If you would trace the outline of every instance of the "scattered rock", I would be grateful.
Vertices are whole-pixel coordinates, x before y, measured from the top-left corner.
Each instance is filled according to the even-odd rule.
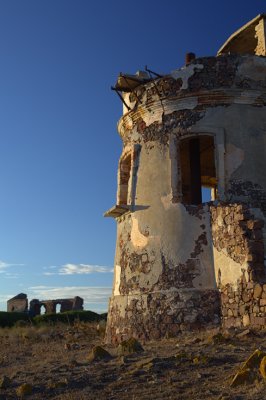
[[[260,298],[262,293],[262,289],[263,290],[261,285],[260,284],[256,284],[254,288],[254,298]]]
[[[253,352],[253,353],[247,360],[243,365],[242,369],[251,368],[251,369],[258,368],[259,368],[261,360],[266,356],[266,353],[258,349]]]
[[[6,389],[11,386],[11,381],[8,377],[4,375],[4,377],[3,375],[0,379],[0,388],[2,389]]]
[[[23,397],[31,394],[32,393],[32,389],[33,389],[31,384],[25,383],[23,384],[16,389],[16,393],[18,397],[19,396],[23,398]]]
[[[245,384],[250,384],[254,382],[256,378],[256,374],[253,372],[255,371],[248,368],[238,371],[237,373],[234,377],[232,381],[230,386],[233,387],[234,387]]]
[[[91,351],[88,356],[88,360],[90,361],[94,361],[107,360],[111,359],[112,357],[110,353],[100,346],[95,346]]]
[[[203,355],[201,356],[197,356],[192,359],[193,364],[205,364],[209,361],[208,360],[207,356]]]
[[[175,356],[176,359],[181,361],[182,360],[188,360],[190,357],[184,352],[179,352],[181,353],[177,353]]]
[[[71,347],[70,343],[65,343],[64,346],[65,351],[66,350],[70,350],[71,348]]]
[[[130,339],[126,340],[119,344],[118,349],[117,348],[118,355],[126,355],[136,353],[143,352],[144,350],[140,343],[134,338],[128,338]]]
[[[251,330],[247,329],[241,332],[236,335],[237,338],[240,338],[250,335],[250,331]]]
[[[224,335],[220,332],[216,334],[212,337],[212,342],[215,344],[219,344],[227,342],[229,338]]]
[[[265,358],[266,360],[266,353],[262,352],[262,351],[258,349],[254,351],[254,352],[245,362],[237,373],[233,378],[231,382],[231,387],[234,387],[240,385],[253,383],[258,377],[258,370],[259,370],[262,359]]]
[[[49,381],[47,385],[47,388],[52,389],[58,389],[63,388],[68,385],[68,381],[69,380],[65,379],[61,381],[52,382],[54,381]]]
[[[261,374],[264,379],[266,379],[266,356],[264,356],[261,361],[259,369]]]

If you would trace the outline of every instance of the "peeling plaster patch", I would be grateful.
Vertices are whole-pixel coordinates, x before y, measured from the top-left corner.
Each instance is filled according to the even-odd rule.
[[[134,247],[145,247],[148,243],[148,238],[141,233],[139,229],[138,222],[138,221],[132,214],[132,221],[131,240]]]
[[[219,283],[223,286],[230,284],[236,289],[238,285],[238,282],[241,278],[243,274],[242,269],[244,268],[246,272],[246,266],[241,265],[233,260],[226,254],[217,250],[214,246],[213,250],[214,254],[215,266],[215,272],[217,284],[218,284],[218,275],[219,277]]]
[[[257,57],[253,56],[255,57],[247,57],[244,62],[242,62],[239,66],[237,70],[237,75],[239,75],[243,76],[243,78],[247,76],[252,79],[256,81],[265,81],[265,72],[266,62],[265,57]]]
[[[172,71],[172,73],[170,74],[174,79],[178,79],[181,78],[183,82],[181,89],[187,89],[188,87],[188,80],[194,73],[196,68],[201,70],[202,69],[205,67],[201,64],[191,64],[187,66],[177,70]]]
[[[155,122],[161,122],[162,118],[163,110],[164,112],[161,102],[157,102],[159,103],[155,103],[152,108],[148,109],[140,107],[138,107],[138,112],[145,123],[147,127],[148,126]]]
[[[227,170],[229,172],[229,176],[230,175],[238,169],[244,160],[244,153],[243,149],[237,147],[230,143],[227,146],[226,156],[226,160]]]
[[[128,254],[128,252],[123,249],[121,259],[121,264],[123,267],[121,271],[120,294],[132,294],[130,295],[142,293],[149,291],[157,282],[159,278],[162,273],[162,264],[155,261],[160,259],[159,254],[150,254],[147,250],[145,253],[137,252]]]
[[[120,265],[116,265],[115,269],[115,273],[114,288],[114,296],[120,295],[120,288],[119,290],[120,285],[121,277],[120,279],[121,275],[121,269]]]
[[[166,111],[165,114],[166,115],[170,114],[175,111],[186,110],[188,109],[191,110],[197,107],[198,103],[198,98],[194,96],[195,97],[187,97],[183,99],[178,99],[178,102],[176,99],[171,103],[168,102],[170,101],[163,101],[163,104],[165,104]]]
[[[141,139],[141,135],[135,130],[134,132],[133,130],[131,137],[132,141],[136,142],[140,140]]]

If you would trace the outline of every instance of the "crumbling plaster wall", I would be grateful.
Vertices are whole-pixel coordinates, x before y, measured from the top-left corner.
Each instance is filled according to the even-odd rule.
[[[136,91],[141,104],[137,102],[133,93],[125,95],[133,110],[124,114],[117,127],[126,147],[137,145],[141,147],[137,174],[136,193],[133,210],[118,219],[118,226],[114,290],[109,309],[107,332],[107,340],[121,340],[130,332],[143,337],[155,337],[173,333],[188,323],[207,323],[206,312],[213,321],[220,317],[217,313],[219,303],[216,287],[231,285],[231,290],[238,290],[244,275],[253,283],[248,271],[253,253],[248,251],[241,263],[228,253],[229,243],[225,244],[224,253],[214,245],[217,219],[213,219],[215,212],[221,213],[224,221],[227,216],[223,207],[237,207],[243,203],[249,208],[250,220],[257,218],[261,220],[261,245],[265,244],[266,181],[265,170],[266,115],[265,111],[266,95],[266,59],[255,56],[225,56],[197,59],[188,66],[156,81],[142,86]],[[200,206],[187,206],[183,204],[180,189],[180,167],[178,159],[178,143],[183,137],[210,133],[214,137],[218,186],[218,201]],[[240,219],[234,224],[225,224],[224,229],[230,228],[235,235]],[[241,232],[236,236],[246,244],[245,233]],[[154,322],[157,326],[157,333],[152,331]]]
[[[121,340],[126,336],[128,331],[141,338],[156,337],[176,334],[180,327],[198,324],[200,320],[206,323],[210,322],[211,316],[218,323],[219,317],[217,313],[219,302],[216,291],[216,284],[213,268],[212,247],[210,233],[210,218],[208,205],[197,208],[186,207],[181,203],[172,203],[172,182],[170,178],[171,163],[168,144],[153,142],[142,146],[140,154],[135,203],[133,211],[121,216],[118,221],[116,256],[113,297],[109,310],[109,325],[107,336],[115,336]]]

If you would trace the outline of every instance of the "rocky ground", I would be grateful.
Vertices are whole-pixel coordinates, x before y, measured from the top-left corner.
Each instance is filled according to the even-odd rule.
[[[211,332],[182,334],[176,338],[142,344],[144,351],[126,355],[119,355],[117,347],[105,346],[101,335],[94,324],[84,324],[80,323],[72,327],[61,326],[36,328],[32,327],[24,327],[0,330],[0,400],[19,399],[23,398],[32,399],[85,400],[95,399],[124,400],[167,399],[190,400],[210,399],[231,400],[266,400],[266,382],[258,371],[258,365],[249,383],[242,383],[234,387],[230,385],[233,377],[239,369],[242,363],[258,348],[266,351],[266,332],[256,333],[251,331],[218,333],[216,330]],[[93,360],[92,349],[99,344],[112,355],[102,360]]]

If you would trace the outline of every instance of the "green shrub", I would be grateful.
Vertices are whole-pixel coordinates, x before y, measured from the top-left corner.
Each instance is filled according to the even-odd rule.
[[[77,320],[85,322],[97,322],[104,318],[102,318],[102,316],[94,312],[90,311],[70,311],[62,313],[44,314],[36,316],[33,319],[34,324],[38,325],[41,324],[53,324],[59,322],[63,323],[72,324]]]
[[[107,320],[107,317],[108,313],[106,312],[107,313],[102,313],[100,314],[101,318],[101,319],[106,320]]]
[[[27,325],[27,323],[32,323],[35,325],[44,325],[46,324],[53,325],[58,322],[69,324],[73,324],[75,321],[92,322],[97,322],[101,320],[106,319],[106,315],[101,313],[101,315],[91,311],[70,311],[62,313],[46,314],[39,315],[32,318],[31,319],[27,313],[11,312],[0,312],[0,327],[10,327],[15,326],[22,327]]]
[[[30,322],[30,320],[28,314],[24,313],[16,312],[4,312],[0,311],[0,327],[11,327],[15,325],[18,321],[23,321]]]

